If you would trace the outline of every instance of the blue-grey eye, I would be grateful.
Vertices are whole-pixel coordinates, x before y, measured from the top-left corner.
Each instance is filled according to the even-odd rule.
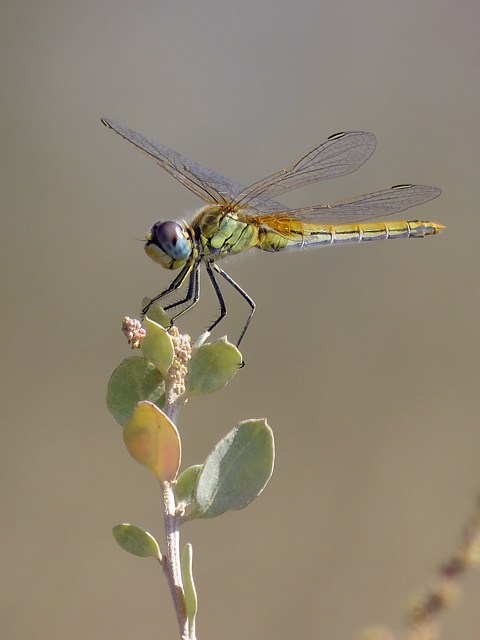
[[[181,225],[173,221],[159,222],[154,226],[153,233],[156,243],[168,256],[175,260],[184,260],[190,255],[191,249],[190,244]]]

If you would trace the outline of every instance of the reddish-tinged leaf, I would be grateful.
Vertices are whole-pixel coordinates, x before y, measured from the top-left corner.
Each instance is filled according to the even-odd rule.
[[[181,460],[181,444],[179,435],[175,426],[161,410],[152,403],[144,401],[137,404],[130,419],[124,428],[123,435],[126,446],[130,454],[139,462],[144,465],[161,481],[173,481],[177,475]]]

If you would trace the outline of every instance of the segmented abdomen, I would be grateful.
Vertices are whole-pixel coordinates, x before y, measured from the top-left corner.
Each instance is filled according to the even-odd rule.
[[[264,229],[259,238],[258,248],[269,251],[278,251],[283,249],[298,248],[320,245],[328,245],[399,238],[422,237],[438,233],[444,226],[431,222],[417,220],[416,221],[367,222],[355,224],[327,225],[323,226],[304,224],[301,232],[291,233],[288,237],[275,231]]]

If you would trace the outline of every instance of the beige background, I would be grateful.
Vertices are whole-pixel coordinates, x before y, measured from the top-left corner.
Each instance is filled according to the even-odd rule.
[[[112,370],[129,352],[118,329],[123,314],[136,315],[142,298],[166,286],[169,275],[145,258],[139,239],[157,218],[180,218],[202,203],[99,124],[102,114],[115,118],[244,183],[282,167],[335,131],[361,128],[376,133],[379,145],[373,158],[357,174],[290,194],[283,199],[290,207],[320,203],[407,182],[442,186],[443,197],[413,212],[449,226],[441,236],[420,241],[381,243],[284,255],[253,254],[225,266],[258,302],[258,312],[242,349],[247,365],[225,392],[190,403],[180,416],[186,464],[201,461],[215,442],[240,419],[266,415],[276,434],[277,470],[265,494],[245,511],[185,526],[183,538],[194,543],[196,579],[200,596],[198,628],[200,638],[346,638],[373,622],[398,624],[410,595],[427,582],[453,546],[480,490],[479,369],[479,212],[480,8],[475,0],[316,1],[54,2],[3,3],[0,10],[2,91],[1,136],[2,383],[1,460],[1,637],[14,639],[175,638],[176,625],[163,577],[155,563],[123,554],[111,538],[110,527],[127,520],[161,535],[158,487],[124,450],[120,430],[104,407],[105,386]],[[479,637],[480,575],[470,575],[460,609],[443,617],[446,637]],[[199,309],[179,325],[196,335],[215,314],[214,301],[206,286]],[[231,315],[222,330],[237,336],[247,309],[228,293]]]

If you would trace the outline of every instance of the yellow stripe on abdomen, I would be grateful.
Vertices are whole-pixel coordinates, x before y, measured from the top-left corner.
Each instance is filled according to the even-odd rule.
[[[369,222],[357,224],[350,224],[336,225],[331,227],[332,243],[349,242],[356,242],[378,240],[384,240],[394,238],[406,238],[411,235],[409,223],[406,221],[396,221],[391,223],[379,222]]]
[[[357,224],[353,224],[335,225],[331,227],[331,244],[345,242],[355,242],[415,237],[423,237],[437,233],[444,227],[435,223],[423,221],[393,221],[389,222],[368,222]]]
[[[436,223],[417,220],[415,221],[368,222],[355,224],[324,225],[303,224],[303,233],[297,232],[289,236],[270,230],[260,237],[258,247],[268,251],[279,251],[285,249],[323,245],[344,244],[357,242],[415,237],[422,237],[439,233],[444,227]]]

